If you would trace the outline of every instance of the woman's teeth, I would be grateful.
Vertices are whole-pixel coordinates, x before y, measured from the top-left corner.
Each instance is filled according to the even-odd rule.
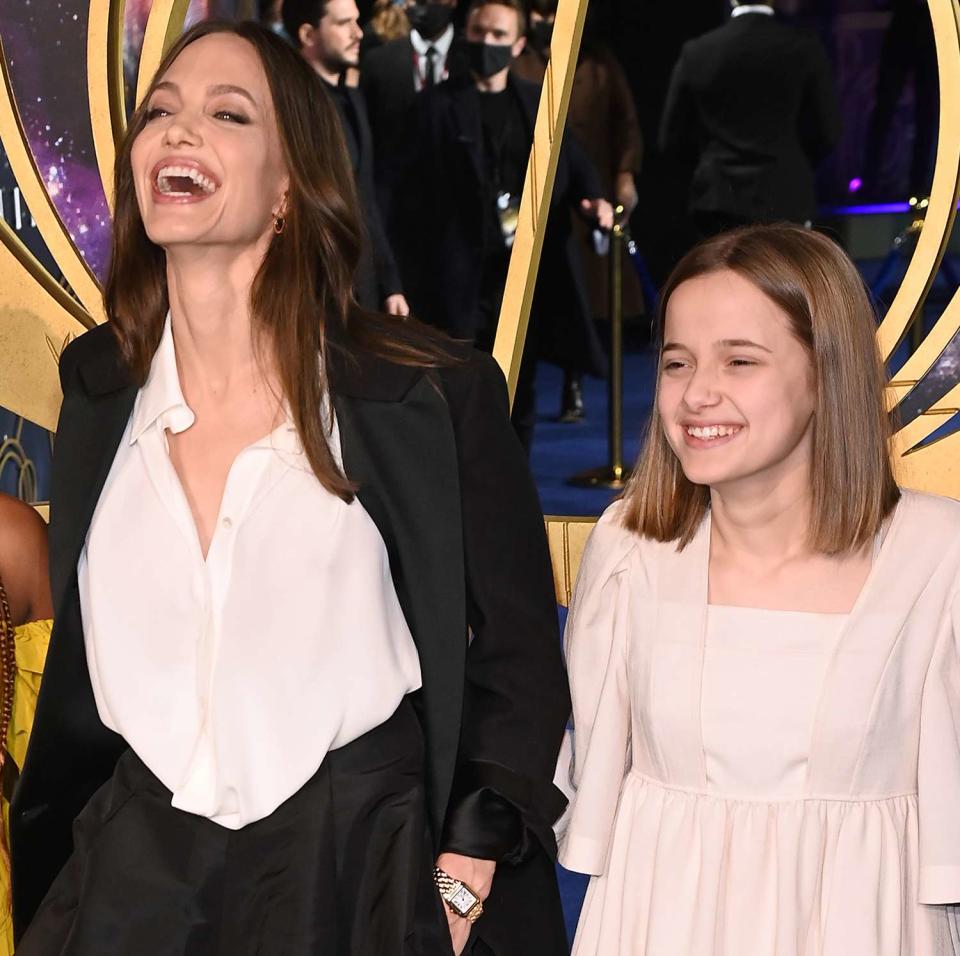
[[[199,191],[210,195],[218,189],[215,182],[195,169],[190,167],[167,166],[160,169],[157,175],[156,181],[159,192],[169,195],[194,195]]]
[[[703,427],[695,426],[689,426],[686,428],[687,434],[698,439],[707,440],[725,437],[735,434],[740,430],[741,426],[712,425]]]

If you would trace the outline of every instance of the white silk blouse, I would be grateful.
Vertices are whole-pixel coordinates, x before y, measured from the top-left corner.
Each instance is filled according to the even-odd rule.
[[[325,490],[312,472],[290,421],[239,453],[229,472],[214,534],[205,560],[189,505],[168,453],[166,432],[179,433],[194,424],[178,379],[173,333],[169,317],[148,378],[140,392],[96,508],[77,570],[88,668],[101,721],[121,736],[172,794],[172,805],[233,830],[267,816],[312,777],[328,752],[354,740],[389,718],[405,695],[421,687],[418,653],[396,596],[383,537],[357,498],[348,504]],[[331,446],[339,460],[339,435],[331,409]]]

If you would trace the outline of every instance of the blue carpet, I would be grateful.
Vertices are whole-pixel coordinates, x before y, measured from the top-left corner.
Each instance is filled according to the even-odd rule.
[[[616,494],[605,489],[576,488],[567,484],[567,479],[576,473],[608,463],[607,422],[607,382],[588,378],[584,380],[585,420],[575,424],[557,423],[563,374],[553,365],[541,362],[537,374],[537,420],[531,457],[531,466],[540,495],[544,513],[556,515],[600,515]],[[638,454],[641,435],[651,408],[655,383],[656,353],[649,349],[626,354],[624,362],[624,461],[631,465]]]
[[[578,918],[589,882],[588,876],[566,870],[558,864],[557,871],[568,942],[572,946]]]

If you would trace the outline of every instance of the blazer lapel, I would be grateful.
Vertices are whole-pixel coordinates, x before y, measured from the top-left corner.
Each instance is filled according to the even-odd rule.
[[[83,387],[71,391],[64,399],[56,441],[50,530],[51,548],[51,584],[54,612],[59,616],[65,594],[76,569],[92,516],[132,409],[138,389],[121,365],[119,355],[111,336],[108,347],[79,366],[78,371]]]
[[[439,836],[450,791],[458,746],[467,640],[465,583],[458,466],[453,429],[445,399],[432,375],[372,359],[346,374],[342,367],[330,372],[345,471],[358,488],[358,499],[377,526],[387,548],[393,580],[403,611],[419,650],[422,679],[420,715],[428,745],[427,784],[430,819],[435,838]]]

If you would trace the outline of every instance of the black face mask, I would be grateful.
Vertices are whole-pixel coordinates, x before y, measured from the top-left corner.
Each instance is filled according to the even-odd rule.
[[[488,44],[481,41],[469,41],[466,45],[467,56],[470,70],[482,78],[488,78],[498,73],[509,66],[513,60],[512,45]]]
[[[537,51],[544,54],[549,48],[552,40],[552,36],[554,28],[554,21],[540,20],[530,24],[529,33],[529,40],[532,47]]]
[[[407,9],[406,13],[411,26],[425,40],[433,40],[440,36],[451,22],[452,14],[452,8],[440,3],[427,2],[429,3],[419,3]]]

